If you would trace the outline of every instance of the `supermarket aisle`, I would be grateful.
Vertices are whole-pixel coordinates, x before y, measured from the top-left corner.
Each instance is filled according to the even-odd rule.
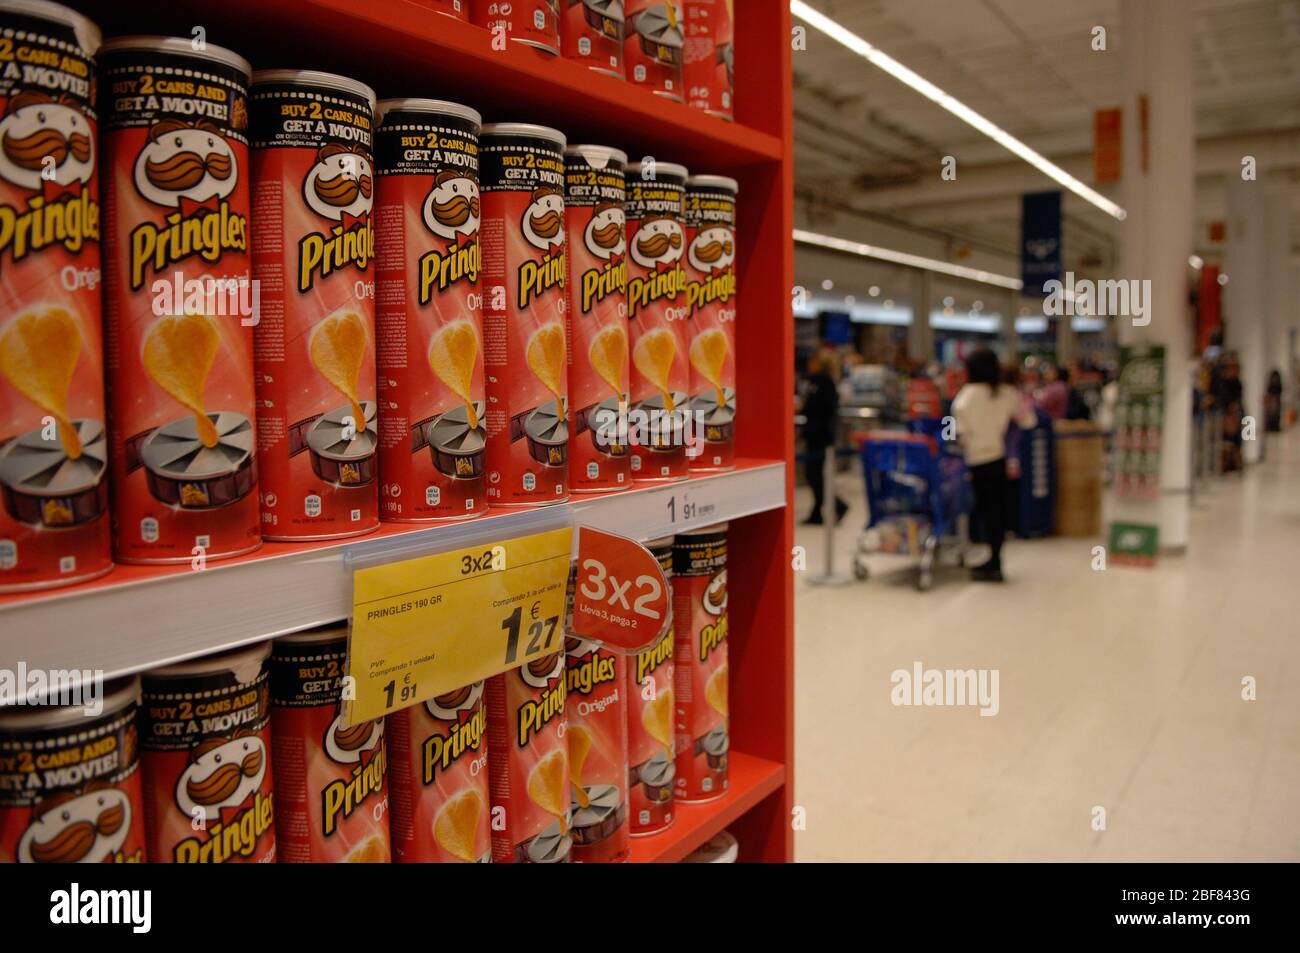
[[[1268,459],[1242,479],[1223,479],[1193,510],[1192,549],[1186,558],[1165,560],[1154,570],[1090,568],[1092,541],[1056,539],[1010,543],[1004,557],[1010,582],[1001,587],[966,583],[958,571],[938,576],[933,591],[918,594],[896,560],[875,559],[871,581],[838,589],[815,589],[796,572],[797,802],[807,809],[807,829],[795,836],[799,860],[1300,860],[1300,826],[1293,793],[1300,788],[1300,644],[1295,637],[1295,557],[1300,548],[1300,434],[1294,431],[1269,447]],[[1000,711],[990,718],[970,708],[892,706],[890,673],[920,661],[926,669],[998,669]],[[860,480],[845,474],[840,491],[854,504],[839,539],[843,570],[864,508]],[[799,528],[813,572],[820,568],[821,529]],[[1257,678],[1258,701],[1241,700],[1244,676]],[[1093,830],[1094,808],[1105,808],[1105,831]],[[797,516],[806,516],[808,501],[800,495]]]

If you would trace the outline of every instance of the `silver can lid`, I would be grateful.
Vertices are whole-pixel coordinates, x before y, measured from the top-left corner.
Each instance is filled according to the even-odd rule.
[[[663,161],[656,161],[652,163],[656,178],[663,175],[681,178],[684,181],[689,178],[689,171],[685,166],[675,163]],[[626,168],[629,176],[640,177],[643,167],[652,164],[639,161],[631,164]]]
[[[212,44],[205,43],[202,49],[195,49],[191,40],[186,38],[143,35],[134,35],[111,38],[100,47],[99,55],[123,51],[152,52],[162,52],[208,60],[232,67],[239,71],[247,78],[252,72],[251,64],[244,58],[231,50]]]
[[[485,138],[489,136],[526,136],[543,139],[556,143],[562,150],[567,144],[567,139],[563,133],[553,128],[544,126],[525,123],[505,122],[487,124],[482,127],[481,136]]]
[[[348,638],[349,628],[347,622],[339,622],[310,629],[275,639],[276,644],[285,643],[297,645],[332,642]]]
[[[274,69],[255,71],[252,76],[252,85],[275,83],[311,86],[321,86],[354,94],[366,98],[373,113],[377,99],[375,91],[368,85],[357,80],[337,74],[311,70]]]
[[[255,680],[271,650],[271,642],[262,641],[246,647],[173,664],[146,672],[143,677],[146,683],[152,678],[169,678],[212,675],[227,671],[233,673],[238,683],[245,684]]]
[[[0,732],[8,734],[20,734],[26,731],[72,725],[111,717],[132,703],[138,703],[140,696],[140,682],[137,676],[128,676],[104,681],[101,713],[96,716],[87,715],[82,704],[58,705],[17,705],[0,707]]]
[[[12,13],[39,18],[71,26],[76,36],[78,45],[81,49],[93,55],[100,47],[102,40],[102,33],[99,27],[87,17],[65,6],[45,0],[0,0],[0,12]]]
[[[692,175],[687,180],[686,184],[688,188],[699,187],[719,188],[728,190],[734,194],[739,192],[739,183],[733,178],[717,175]]]
[[[468,120],[481,127],[482,118],[479,112],[465,105],[441,100],[422,98],[394,98],[381,100],[377,103],[377,119],[381,122],[388,113],[394,111],[404,111],[454,116]]]
[[[598,145],[584,144],[580,145],[571,145],[565,148],[564,153],[566,157],[573,156],[581,157],[589,165],[594,168],[604,168],[610,164],[611,160],[621,165],[626,166],[628,158],[626,153],[616,148]]]

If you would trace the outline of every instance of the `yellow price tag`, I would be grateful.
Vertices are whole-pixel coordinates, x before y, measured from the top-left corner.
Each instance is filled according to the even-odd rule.
[[[345,703],[347,724],[353,725],[454,690],[564,648],[564,619],[572,542],[571,527],[362,569],[355,571],[349,673],[353,679],[354,697]]]

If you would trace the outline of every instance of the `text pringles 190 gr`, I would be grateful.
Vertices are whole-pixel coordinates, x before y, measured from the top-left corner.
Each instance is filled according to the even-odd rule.
[[[378,527],[375,342],[374,230],[371,218],[374,184],[372,153],[375,98],[368,86],[337,75],[305,71],[259,71],[254,77],[251,98],[255,194],[254,277],[260,284],[263,312],[255,330],[262,529],[265,538],[287,540],[338,538],[366,533]]]
[[[4,302],[0,331],[0,593],[62,585],[99,576],[111,570],[100,280],[100,217],[93,60],[101,35],[91,21],[61,6],[29,0],[0,0],[0,174],[0,287]]]
[[[491,861],[490,802],[486,729],[485,684],[480,681],[388,715],[386,721],[390,749],[391,827],[394,859],[398,862],[474,863]]]
[[[627,282],[626,235],[624,208],[626,155],[618,150],[600,146],[582,145],[565,149],[567,249],[569,267],[571,356],[569,390],[572,402],[573,438],[570,448],[570,484],[575,493],[626,488],[631,485],[630,455],[626,427],[630,384],[626,286]]]
[[[688,178],[685,198],[687,297],[690,319],[691,412],[693,444],[690,456],[692,470],[723,470],[734,468],[734,433],[736,413],[736,360],[735,355],[737,295],[735,219],[738,185],[734,179],[710,175],[699,175]]]
[[[656,833],[672,824],[674,816],[674,779],[676,771],[674,716],[674,632],[671,628],[659,641],[627,659],[628,773],[630,829],[634,836]],[[645,546],[657,559],[666,579],[671,580],[673,565],[673,537],[648,541]]]
[[[142,702],[139,720],[148,836],[148,859],[152,862],[212,863],[241,862],[274,862],[276,855],[270,734],[269,667],[270,643],[261,643],[251,647],[150,671],[142,677]]]
[[[684,260],[686,244],[683,214],[686,168],[674,163],[645,161],[628,167],[627,184],[628,309],[632,362],[632,409],[629,414],[633,478],[638,481],[668,481],[684,479],[689,471],[686,449],[690,435],[688,350],[690,343]]]
[[[526,506],[561,502],[567,498],[569,433],[567,353],[567,315],[564,190],[565,186],[564,135],[554,129],[526,124],[504,123],[483,126],[480,144],[480,177],[483,217],[480,234],[484,304],[484,359],[487,397],[488,495],[493,506]]]
[[[387,863],[390,858],[386,773],[387,755],[382,718],[345,727],[342,722],[341,689],[346,671],[348,635],[347,626],[329,626],[274,640],[270,662],[272,739],[276,805],[277,859],[281,862],[352,862]]]
[[[463,518],[482,514],[488,508],[485,483],[486,411],[483,368],[482,298],[479,287],[481,207],[478,180],[479,113],[465,106],[425,98],[381,101],[376,142],[377,340],[380,404],[381,520],[406,521]]]
[[[728,788],[729,708],[728,696],[727,523],[679,534],[673,544],[673,616],[677,639],[675,657],[677,758],[676,765],[676,798],[681,801],[705,801],[721,796]]]
[[[145,829],[138,756],[136,716],[139,693],[139,680],[133,677],[104,683],[99,714],[88,715],[84,705],[15,707],[0,711],[0,862],[41,863],[72,863],[139,862],[144,861]]]
[[[257,294],[249,276],[248,63],[238,55],[210,44],[196,51],[189,38],[125,37],[106,42],[99,53],[105,211],[105,327],[110,406],[114,550],[119,562],[171,563],[236,555],[259,547],[252,340]]]

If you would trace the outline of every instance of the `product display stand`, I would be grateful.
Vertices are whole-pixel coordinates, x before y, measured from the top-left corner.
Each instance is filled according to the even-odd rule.
[[[737,469],[670,486],[639,487],[621,494],[577,497],[569,504],[574,520],[643,539],[729,520],[730,788],[713,803],[680,806],[672,828],[633,842],[633,861],[679,861],[726,827],[738,838],[741,861],[793,860],[793,659],[792,498],[793,284],[790,14],[785,0],[748,0],[736,6],[735,124],[656,98],[646,90],[528,48],[494,49],[488,31],[436,15],[412,0],[303,0],[146,3],[127,0],[110,5],[74,0],[71,5],[97,19],[108,36],[145,32],[190,37],[201,27],[206,41],[235,49],[257,68],[320,69],[357,77],[385,96],[434,97],[464,103],[481,111],[485,120],[542,123],[563,130],[572,142],[594,142],[625,149],[632,158],[684,163],[693,172],[730,176],[739,180],[737,343]],[[135,672],[343,619],[350,603],[349,552],[362,546],[369,555],[387,543],[436,536],[442,527],[385,524],[378,533],[355,540],[302,544],[267,543],[258,553],[205,567],[118,567],[103,579],[65,589],[0,598],[3,665],[102,670],[108,675]],[[487,518],[509,533],[518,514],[495,510]]]

